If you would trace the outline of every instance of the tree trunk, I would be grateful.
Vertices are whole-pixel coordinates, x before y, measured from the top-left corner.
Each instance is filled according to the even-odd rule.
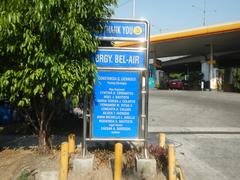
[[[40,130],[39,133],[39,140],[38,147],[39,153],[43,154],[48,153],[50,149],[49,148],[47,144],[47,138],[46,131],[44,130]]]
[[[38,149],[40,154],[45,154],[49,153],[52,148],[52,140],[48,124],[47,126],[44,127],[39,129],[39,138]]]
[[[49,122],[50,122],[53,116],[54,112],[54,111],[49,112],[51,113],[46,113],[45,110],[45,106],[44,106],[41,112],[38,120],[39,124],[39,142],[38,147],[39,153],[44,154],[45,154],[49,153],[52,147],[52,141],[50,131],[50,126]]]

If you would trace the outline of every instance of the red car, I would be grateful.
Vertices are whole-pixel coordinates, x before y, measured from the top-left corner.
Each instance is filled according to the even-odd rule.
[[[184,89],[184,83],[180,80],[170,80],[168,83],[168,88],[171,89]]]

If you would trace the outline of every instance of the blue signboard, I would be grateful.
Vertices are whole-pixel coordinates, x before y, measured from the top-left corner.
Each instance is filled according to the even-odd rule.
[[[97,67],[117,67],[136,68],[142,68],[144,67],[145,57],[145,51],[139,50],[132,50],[114,49],[98,49],[96,53],[94,54],[93,59],[96,64]]]
[[[93,129],[92,134],[94,138],[138,138],[138,113],[139,86],[140,76],[139,72],[123,72],[117,71],[113,72],[105,71],[99,71],[97,74],[97,80],[94,85],[93,118]]]
[[[100,39],[105,40],[125,40],[142,41],[147,40],[147,30],[146,32],[147,27],[147,23],[143,21],[139,21],[135,22],[131,21],[120,21],[114,20],[107,22],[99,24],[103,26],[103,31],[98,34],[93,34]]]

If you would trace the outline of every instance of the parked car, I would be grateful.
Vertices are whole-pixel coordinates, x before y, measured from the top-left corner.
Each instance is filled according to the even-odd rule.
[[[171,89],[186,89],[184,87],[184,83],[180,80],[174,79],[176,80],[169,80],[168,84],[168,88]]]

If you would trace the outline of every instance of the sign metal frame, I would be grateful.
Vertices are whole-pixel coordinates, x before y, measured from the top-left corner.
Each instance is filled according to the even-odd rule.
[[[114,50],[119,51],[134,51],[140,52],[145,51],[145,58],[144,67],[97,67],[97,71],[104,71],[109,72],[113,71],[124,72],[139,72],[138,95],[139,99],[138,100],[138,134],[136,138],[111,138],[113,137],[105,138],[94,138],[93,135],[93,97],[93,93],[90,97],[90,102],[88,98],[84,98],[84,116],[83,114],[84,120],[83,130],[82,151],[83,158],[87,152],[86,141],[129,141],[144,142],[144,152],[145,158],[148,158],[147,152],[148,140],[147,142],[148,132],[148,106],[149,92],[148,79],[149,73],[148,69],[149,63],[149,48],[150,26],[147,20],[123,19],[110,19],[105,22],[115,22],[144,23],[146,28],[145,31],[145,38],[133,39],[120,38],[108,37],[96,37],[100,40],[109,41],[123,41],[140,42],[144,43],[144,47],[130,47],[132,48],[126,47],[99,47],[99,49],[109,50],[114,51]],[[87,132],[87,122],[89,125],[88,127],[89,131],[88,137],[86,136]],[[144,81],[145,87],[143,84]]]

